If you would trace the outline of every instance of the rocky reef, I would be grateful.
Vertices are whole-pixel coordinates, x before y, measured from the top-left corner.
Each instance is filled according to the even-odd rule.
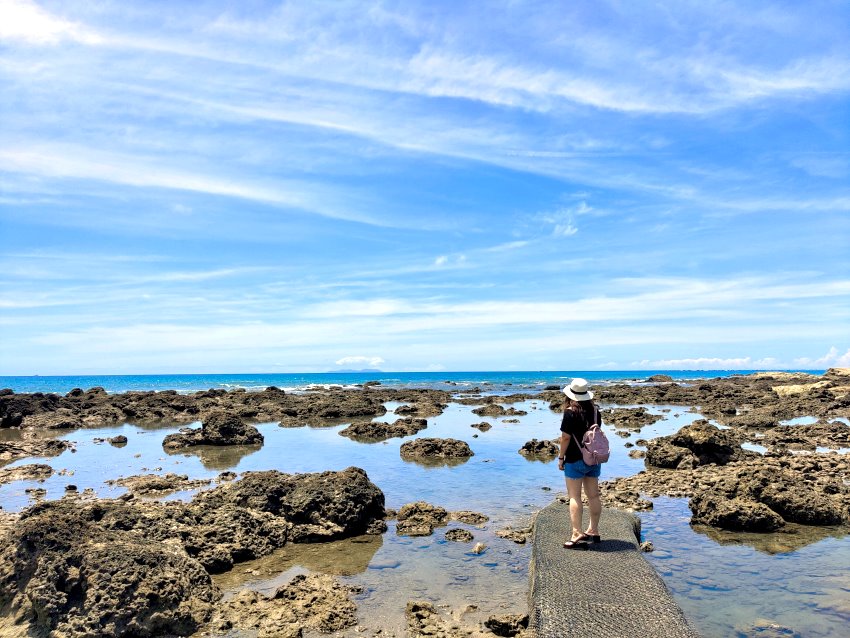
[[[123,422],[143,423],[154,422],[188,423],[206,419],[210,412],[225,411],[247,422],[277,422],[286,427],[295,427],[332,420],[370,418],[386,414],[385,402],[403,402],[408,406],[398,415],[424,417],[439,415],[451,397],[447,392],[427,389],[391,389],[369,386],[359,389],[320,390],[296,394],[272,387],[257,391],[211,389],[190,394],[181,394],[173,390],[110,394],[98,386],[89,390],[75,389],[65,395],[49,393],[15,393],[10,389],[0,390],[0,428],[31,428],[72,429],[84,427],[100,427]]]
[[[32,632],[66,635],[154,637],[191,634],[210,619],[220,594],[209,575],[230,569],[233,564],[265,555],[286,544],[335,539],[385,531],[383,494],[358,467],[339,472],[288,475],[275,471],[246,473],[242,479],[197,495],[191,502],[139,502],[134,499],[88,501],[75,497],[37,504],[22,512],[5,530],[0,557],[0,611]]]

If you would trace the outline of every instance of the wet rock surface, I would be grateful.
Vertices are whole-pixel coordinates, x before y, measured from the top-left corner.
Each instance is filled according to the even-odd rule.
[[[452,609],[440,609],[434,604],[424,601],[409,601],[405,611],[409,635],[413,638],[427,637],[438,638],[493,638],[493,636],[517,636],[522,637],[527,635],[528,614],[492,615],[483,623],[483,627],[466,619],[466,615],[477,610],[476,605],[468,605],[464,608]]]
[[[74,450],[74,444],[67,441],[48,439],[28,439],[30,440],[10,441],[0,442],[0,466],[5,465],[21,458],[34,457],[50,457],[57,456],[66,450]]]
[[[496,535],[501,538],[513,541],[518,544],[525,544],[532,533],[532,526],[517,528],[505,528],[496,531]]]
[[[470,542],[474,540],[474,535],[470,531],[460,528],[454,528],[446,531],[445,536],[446,540],[457,542]]]
[[[740,445],[740,437],[727,430],[721,430],[707,421],[701,419],[681,429],[674,435],[656,438],[648,443],[646,454],[646,464],[661,468],[683,468],[709,464],[725,465],[729,462],[758,457],[757,453],[743,450]]]
[[[447,404],[439,403],[434,403],[423,401],[408,405],[402,405],[395,409],[394,413],[400,416],[405,416],[425,418],[439,416],[444,410]]]
[[[53,468],[45,464],[29,464],[10,468],[0,469],[0,485],[21,480],[44,480],[51,477],[54,472]]]
[[[510,614],[500,616],[494,615],[489,617],[484,624],[491,632],[498,636],[505,637],[510,637],[521,636],[528,629],[529,619],[528,614]]]
[[[486,432],[490,430],[492,427],[492,425],[486,422],[482,422],[475,424],[473,424],[469,427],[475,428],[482,432]]]
[[[639,407],[635,408],[613,408],[602,411],[603,423],[614,427],[637,431],[646,426],[651,425],[663,418],[661,415],[652,414],[644,407]]]
[[[360,592],[359,588],[344,585],[331,576],[320,574],[301,575],[294,576],[290,583],[278,589],[270,596],[246,589],[218,606],[209,627],[218,636],[233,630],[250,631],[256,632],[257,638],[281,638],[285,637],[300,638],[306,631],[317,631],[323,633],[333,633],[356,625],[356,606],[349,596]]]
[[[157,497],[180,491],[203,488],[210,485],[212,481],[208,479],[191,479],[186,475],[180,475],[169,473],[164,475],[149,474],[132,476],[106,481],[107,485],[117,485],[127,488],[130,493],[139,496],[148,496]]]
[[[450,392],[428,389],[395,389],[369,385],[358,389],[323,389],[295,394],[272,387],[252,392],[213,389],[187,394],[170,391],[109,394],[102,388],[76,389],[63,396],[47,393],[15,393],[10,390],[0,391],[0,428],[21,427],[71,428],[108,425],[124,421],[189,423],[201,419],[211,411],[222,410],[236,414],[247,422],[278,422],[287,428],[331,420],[381,416],[386,413],[385,402],[398,402],[406,405],[398,415],[422,417],[436,416],[453,398]],[[658,378],[651,384],[615,384],[593,387],[600,404],[697,406],[701,413],[724,424],[745,423],[767,424],[800,416],[850,416],[850,378],[845,369],[835,368],[821,376],[799,373],[769,373],[675,382]],[[563,411],[564,396],[555,385],[539,393],[525,393],[496,397],[458,397],[453,400],[466,405],[481,405],[481,413],[493,416],[519,416],[526,413],[502,405],[536,398],[548,401],[555,412]]]
[[[294,394],[272,387],[257,391],[211,389],[190,394],[180,394],[173,390],[109,394],[102,388],[76,389],[63,396],[50,393],[15,393],[10,390],[0,391],[0,428],[31,427],[61,429],[105,426],[127,421],[136,423],[157,422],[188,423],[204,419],[212,411],[225,411],[235,414],[245,421],[260,422],[277,422],[286,427],[296,427],[336,419],[351,419],[380,416],[386,413],[385,402],[408,403],[416,413],[408,416],[426,417],[439,415],[451,396],[447,392],[428,389],[389,389],[373,386],[355,389],[318,389],[313,392]]]
[[[87,500],[76,496],[32,506],[20,514],[15,523],[5,531],[0,558],[0,606],[35,632],[98,636],[146,636],[189,635],[209,619],[219,594],[209,574],[227,570],[235,563],[266,555],[285,544],[342,538],[383,530],[383,494],[358,467],[338,472],[290,475],[274,471],[246,473],[242,479],[200,494],[189,503],[112,500]]]
[[[339,432],[339,434],[353,439],[367,441],[382,441],[391,438],[399,438],[409,436],[427,428],[427,421],[423,418],[409,418],[397,419],[394,423],[372,422],[361,422],[353,423]]]
[[[527,414],[527,412],[510,407],[511,408],[505,408],[501,405],[494,403],[492,403],[480,408],[473,409],[472,412],[478,416],[493,417],[516,416],[523,416]]]
[[[643,495],[654,497],[662,495],[691,498],[689,504],[693,513],[692,523],[714,526],[722,529],[746,531],[771,531],[781,529],[788,523],[808,525],[850,525],[850,459],[840,453],[827,454],[760,456],[719,466],[714,464],[676,469],[649,469],[634,476],[604,482],[602,493],[606,503],[635,510],[652,508]]]
[[[400,448],[400,454],[403,459],[465,459],[473,456],[474,454],[466,442],[451,438],[419,438],[402,444]]]
[[[412,536],[427,536],[433,534],[434,528],[446,525],[449,520],[449,512],[443,508],[422,501],[402,505],[397,514],[397,524],[396,531],[397,535]]]
[[[850,425],[839,421],[831,421],[823,419],[813,424],[805,425],[793,425],[779,426],[767,430],[758,437],[749,437],[749,441],[771,448],[781,449],[786,448],[798,450],[814,450],[818,447],[834,448],[850,448]]]
[[[166,543],[123,531],[110,529],[98,523],[105,509],[95,506],[81,506],[72,501],[39,504],[22,513],[15,526],[9,532],[0,557],[0,602],[20,623],[28,623],[33,631],[63,635],[110,636],[155,636],[193,633],[211,615],[213,603],[219,594],[206,570],[177,543]]]
[[[481,513],[464,510],[462,511],[453,511],[450,515],[451,519],[460,522],[471,525],[480,525],[488,521],[489,517]]]
[[[221,411],[210,413],[200,428],[192,428],[182,429],[179,433],[167,435],[163,441],[163,448],[167,450],[178,450],[184,448],[203,445],[217,446],[232,445],[262,445],[264,438],[254,426],[244,423],[238,415]]]

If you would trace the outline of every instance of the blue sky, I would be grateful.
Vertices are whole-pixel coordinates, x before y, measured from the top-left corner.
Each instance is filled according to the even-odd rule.
[[[0,0],[0,374],[319,371],[371,367],[393,370],[724,368],[823,368],[850,362],[850,5],[836,2],[603,1],[543,2],[294,2],[54,1]]]

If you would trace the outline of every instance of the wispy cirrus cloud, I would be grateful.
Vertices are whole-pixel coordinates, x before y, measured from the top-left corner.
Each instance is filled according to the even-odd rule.
[[[249,367],[289,360],[322,369],[345,353],[382,353],[396,366],[561,366],[573,354],[589,361],[818,361],[834,342],[840,361],[848,309],[847,261],[846,110],[850,54],[841,7],[833,3],[748,7],[723,0],[646,6],[612,1],[498,5],[483,23],[471,4],[262,3],[236,7],[218,0],[193,5],[0,1],[1,79],[4,89],[0,109],[0,222],[16,253],[2,259],[5,341],[0,359],[45,368],[111,360],[109,348],[150,369],[158,359]],[[81,253],[126,254],[131,260],[62,261],[70,245]]]

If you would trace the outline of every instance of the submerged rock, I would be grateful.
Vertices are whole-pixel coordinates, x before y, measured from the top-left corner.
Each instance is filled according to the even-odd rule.
[[[475,525],[479,525],[489,520],[489,517],[481,513],[464,510],[462,511],[455,511],[450,514],[452,520],[455,520],[466,524]]]
[[[21,458],[34,457],[48,457],[57,456],[69,449],[74,451],[74,444],[68,441],[49,439],[27,439],[29,440],[11,441],[0,442],[0,465],[4,465]]]
[[[501,538],[512,541],[518,544],[525,544],[532,533],[532,528],[531,526],[523,528],[505,528],[496,531],[496,535]]]
[[[343,585],[331,576],[322,574],[298,574],[287,584],[277,589],[271,597],[254,591],[244,590],[217,607],[215,616],[209,626],[218,636],[234,630],[253,631],[258,638],[280,638],[285,637],[300,638],[305,631],[316,631],[326,633],[341,631],[355,625],[357,620],[355,603],[350,599],[350,594],[361,592],[360,588]]]
[[[179,475],[171,473],[163,475],[150,474],[142,475],[137,475],[106,481],[106,485],[117,485],[127,488],[129,492],[139,496],[162,496],[174,492],[200,488],[210,485],[212,481],[208,479],[196,479],[190,480],[187,475]]]
[[[423,501],[418,501],[413,503],[406,504],[401,507],[397,514],[398,521],[396,531],[397,535],[418,536],[432,535],[435,527],[447,525],[449,518],[449,512],[441,507],[432,505]]]
[[[6,469],[0,469],[0,485],[21,480],[37,480],[42,481],[52,476],[54,471],[51,466],[44,464],[29,464]]]
[[[508,638],[512,638],[516,636],[522,636],[528,628],[529,618],[529,614],[510,614],[506,615],[492,615],[484,622],[484,626],[497,636]]]
[[[445,535],[446,540],[457,542],[470,542],[474,539],[474,535],[470,531],[460,528],[454,528],[447,531]]]

